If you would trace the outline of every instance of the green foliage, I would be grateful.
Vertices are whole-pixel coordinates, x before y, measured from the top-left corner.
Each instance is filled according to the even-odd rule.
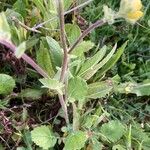
[[[4,74],[0,74],[0,94],[10,94],[13,90],[15,86],[15,81],[11,76]]]
[[[33,4],[34,2],[35,4],[39,9],[44,16],[45,13],[45,8],[43,4],[42,0],[33,0]]]
[[[30,100],[31,98],[31,100],[36,99],[34,100],[40,99],[43,93],[42,90],[28,88],[23,90],[19,93],[19,96]]]
[[[88,91],[87,98],[94,99],[101,98],[106,96],[106,94],[110,94],[109,93],[112,89],[113,88],[110,84],[109,86],[109,81],[104,81],[106,82],[96,82],[88,85]]]
[[[94,47],[94,43],[90,41],[83,41],[78,45],[77,45],[73,52],[70,54],[72,54],[81,58],[84,58],[84,53],[87,52]]]
[[[6,108],[8,104],[8,100],[0,100],[0,109],[6,109]]]
[[[84,75],[88,74],[89,70],[92,70],[95,65],[103,58],[106,52],[106,46],[104,46],[101,50],[96,53],[92,58],[87,59],[81,67],[80,72],[79,70],[78,76],[84,77]]]
[[[95,115],[87,115],[85,119],[84,120],[83,127],[88,128],[88,129],[92,128],[92,127],[98,120],[99,116]]]
[[[64,150],[79,150],[84,147],[85,144],[88,138],[86,133],[82,131],[75,131],[77,132],[70,133],[67,137],[65,143],[65,145]]]
[[[47,48],[46,46],[45,48],[44,42],[42,42],[41,41],[40,46],[39,50],[36,51],[37,58],[36,56],[38,64],[47,72],[50,77],[53,77],[55,73],[53,67],[52,60],[49,52]]]
[[[55,66],[59,66],[60,67],[62,63],[62,58],[63,54],[62,53],[62,49],[57,41],[52,38],[48,36],[46,38],[48,45],[50,49],[50,52],[52,56],[52,60],[53,60]]]
[[[114,90],[120,93],[127,93],[125,94],[131,93],[136,94],[138,96],[149,96],[150,94],[150,89],[149,91],[150,86],[150,82],[148,81],[147,81],[143,83],[138,83],[130,82],[121,84],[115,87],[116,90]]]
[[[53,133],[49,128],[48,126],[42,126],[34,128],[31,132],[32,141],[37,145],[40,147],[41,147],[46,150],[52,147],[54,147],[54,144],[55,146],[57,140]]]
[[[27,147],[27,148],[24,149],[31,150],[32,150],[32,143],[31,132],[28,130],[24,130],[23,133],[23,140]]]
[[[87,89],[88,89],[86,81],[79,77],[73,77],[75,78],[71,78],[69,81],[68,86],[68,91],[69,101],[72,102],[76,100],[80,102],[84,102],[85,99],[87,94]]]
[[[27,13],[26,9],[26,5],[25,1],[22,0],[18,0],[14,3],[13,8],[13,9],[24,17],[26,17]]]
[[[57,14],[58,4],[56,0],[3,0],[0,3],[0,70],[0,126],[1,140],[0,149],[35,150],[51,149],[78,150],[82,149],[91,150],[100,150],[104,149],[121,150],[129,149],[142,150],[149,150],[150,137],[149,136],[150,131],[149,118],[150,109],[149,105],[150,85],[150,64],[149,57],[150,53],[149,49],[150,41],[149,31],[150,2],[147,0],[142,0],[144,13],[143,18],[133,25],[127,24],[124,20],[114,18],[119,7],[120,0],[113,1],[99,0],[92,1],[84,8],[66,15],[66,11],[80,4],[91,1],[77,0],[75,5],[74,0],[62,0],[64,7],[65,15],[64,26],[67,48],[69,49],[76,42],[83,32],[88,30],[98,23],[99,19],[105,17],[108,23],[91,31],[82,39],[69,54],[66,66],[63,64],[64,58],[63,44],[61,40],[60,19]],[[30,56],[31,68],[26,60],[19,59],[25,53]],[[60,73],[65,72],[65,80],[60,82]],[[9,46],[17,47],[14,55],[10,50]],[[38,69],[32,70],[37,66],[43,73],[38,74]],[[102,10],[104,4],[110,8],[105,7],[105,15]],[[43,87],[47,89],[41,89],[41,82]],[[53,126],[53,131],[48,127]],[[89,24],[90,28],[85,31]],[[8,45],[3,44],[7,41]],[[32,61],[36,60],[37,64]],[[11,77],[15,77],[15,80]]]
[[[9,40],[11,37],[9,25],[8,25],[6,17],[4,12],[1,12],[0,15],[0,36],[1,40],[3,38],[5,38]]]
[[[69,43],[70,45],[74,44],[74,43],[80,35],[81,34],[81,30],[80,30],[79,26],[71,24],[66,24],[65,27],[65,29]]]
[[[126,45],[127,47],[127,42],[125,42],[118,50],[114,56],[112,56],[112,58],[108,60],[107,64],[105,61],[104,65],[105,64],[101,70],[96,74],[98,74],[96,78],[99,78],[104,74],[110,69],[111,69],[112,66],[116,63],[123,53],[125,49]]]
[[[51,19],[56,16],[57,12],[57,9],[56,2],[52,0],[47,1],[39,0],[33,0],[33,2],[39,10],[41,12],[42,16],[42,19],[43,17],[44,21],[48,21],[46,20]],[[52,21],[54,22],[50,22],[46,24],[46,27],[50,27],[48,28],[55,29],[57,27],[58,23],[58,21]]]
[[[139,84],[134,86],[132,90],[131,88],[131,93],[134,93],[138,96],[142,96],[146,95],[149,96],[150,94],[150,89],[149,91],[150,87],[150,82],[146,83]]]
[[[125,127],[118,121],[112,120],[113,121],[109,121],[108,123],[103,124],[100,130],[102,134],[103,134],[106,139],[107,141],[107,139],[112,142],[117,142],[123,135],[125,131]]]
[[[15,56],[18,58],[21,58],[24,53],[26,49],[26,42],[24,42],[20,44],[17,48],[15,52]]]
[[[136,125],[132,127],[131,132],[132,139],[134,142],[135,138],[137,143],[141,143],[142,146],[140,146],[144,149],[148,150],[150,147],[148,143],[150,142],[150,136],[149,138],[148,134],[146,134],[142,128],[141,128],[139,124],[136,124]],[[140,147],[139,145],[138,147]],[[136,148],[136,145],[135,146]]]
[[[35,37],[31,38],[26,41],[26,50],[30,49],[38,43],[38,41],[40,40]]]
[[[91,142],[92,141],[90,144],[90,147],[92,147],[92,150],[102,150],[103,145],[101,145],[103,144],[96,139],[97,138],[92,138]]]
[[[57,91],[59,94],[63,94],[63,93],[62,89],[64,85],[62,83],[55,79],[45,78],[41,79],[38,80],[44,85],[41,87],[45,88],[49,88],[48,89]]]
[[[116,44],[113,48],[105,58],[97,64],[90,70],[89,71],[85,76],[86,79],[88,80],[89,79],[100,69],[108,62],[115,52],[116,48],[117,45]]]
[[[73,0],[65,0],[64,2],[64,6],[65,10],[66,10],[70,7],[73,2]]]

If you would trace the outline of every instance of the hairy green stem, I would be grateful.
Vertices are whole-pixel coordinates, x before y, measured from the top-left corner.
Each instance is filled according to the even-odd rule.
[[[64,99],[63,95],[59,94],[58,95],[60,104],[61,104],[62,109],[64,113],[65,120],[67,125],[69,125],[69,119],[68,115],[67,106],[64,100]]]
[[[66,41],[65,30],[65,26],[64,19],[65,21],[64,16],[64,11],[63,4],[62,0],[58,0],[58,14],[60,25],[60,37],[64,53],[62,68],[60,77],[60,81],[63,82],[64,82],[65,75],[68,65],[68,54]]]
[[[73,130],[75,131],[79,130],[79,124],[80,126],[79,120],[80,122],[80,116],[78,111],[77,108],[76,104],[74,102],[72,103],[73,111]]]
[[[60,82],[63,82],[64,84],[65,76],[66,72],[67,74],[68,62],[68,53],[66,39],[65,35],[65,31],[64,14],[63,1],[61,0],[57,0],[58,6],[58,14],[60,25],[60,37],[63,49],[63,53],[64,52],[62,65],[60,78]],[[65,102],[65,98],[64,100],[66,94],[66,92],[63,97],[63,95],[59,95],[59,99],[63,110],[64,111],[66,123],[69,124],[69,120],[67,107]],[[65,86],[66,88],[66,85]]]

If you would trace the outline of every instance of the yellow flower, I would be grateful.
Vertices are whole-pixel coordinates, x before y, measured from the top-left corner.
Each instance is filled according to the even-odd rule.
[[[131,12],[127,14],[128,19],[133,20],[138,20],[143,16],[143,12],[139,11],[134,11],[136,12]]]
[[[141,11],[142,7],[142,3],[141,0],[121,0],[119,12],[119,15],[124,18],[128,21],[132,23],[134,23],[138,20],[143,16],[143,12]]]
[[[135,11],[139,11],[142,7],[142,3],[141,0],[129,0],[133,10]]]

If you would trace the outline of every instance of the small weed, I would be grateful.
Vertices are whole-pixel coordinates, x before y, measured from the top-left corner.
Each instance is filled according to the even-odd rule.
[[[150,2],[147,0],[134,0],[130,1],[126,0],[110,0],[106,1],[102,0],[89,0],[85,1],[79,0],[11,0],[3,0],[0,4],[0,150],[43,150],[61,149],[66,150],[125,150],[150,150],[150,129],[149,118],[150,108],[149,104],[150,96],[150,19]]]

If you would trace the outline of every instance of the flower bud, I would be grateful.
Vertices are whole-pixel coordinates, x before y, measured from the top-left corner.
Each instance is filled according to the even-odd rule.
[[[104,20],[108,22],[109,24],[113,24],[115,19],[115,12],[110,8],[106,5],[103,6],[104,16]]]

